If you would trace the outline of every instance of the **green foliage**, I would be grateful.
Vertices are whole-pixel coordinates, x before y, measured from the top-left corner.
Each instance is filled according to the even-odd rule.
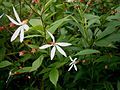
[[[1,16],[4,12],[4,16],[0,18],[0,74],[1,72],[0,79],[0,90],[12,90],[16,89],[21,90],[66,90],[120,90],[120,45],[120,4],[119,0],[76,0],[72,2],[67,2],[68,0],[23,0],[18,0],[20,1],[14,0],[0,0],[0,14]],[[12,18],[16,20],[14,14],[12,10],[13,6],[14,6],[22,22],[26,24],[30,27],[28,31],[24,31],[24,39],[23,43],[19,42],[20,37],[17,37],[12,43],[10,40],[13,34],[17,29],[20,25],[15,25],[9,21],[6,15],[8,15]],[[57,49],[53,60],[50,60],[50,56],[54,54],[53,50],[52,50],[55,45],[59,45],[63,50],[59,49],[59,53]],[[38,48],[46,44],[51,47],[43,49]],[[64,43],[71,43],[72,45],[67,47]],[[55,42],[51,42],[50,38],[55,38]],[[53,36],[49,35],[47,31],[49,31]],[[77,71],[74,70],[75,66],[77,67]],[[69,57],[73,58],[73,62]],[[70,67],[72,67],[70,71],[68,71]],[[66,56],[62,54],[65,52]],[[25,20],[28,21],[28,22],[23,21]],[[61,42],[61,44],[56,42]]]
[[[50,72],[49,77],[51,82],[56,86],[58,80],[59,74],[59,73],[57,69],[52,69]]]
[[[12,64],[11,62],[7,61],[2,61],[0,64],[0,68],[3,68],[8,66]]]

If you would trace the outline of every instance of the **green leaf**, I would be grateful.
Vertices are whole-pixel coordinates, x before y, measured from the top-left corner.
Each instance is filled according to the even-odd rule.
[[[0,61],[3,60],[5,55],[6,49],[5,47],[0,47]]]
[[[56,21],[50,25],[52,26],[47,30],[49,31],[53,34],[56,30],[57,28],[61,26],[64,22],[71,20],[66,18],[70,17],[68,16],[66,17]],[[46,38],[48,39],[50,37],[47,33]]]
[[[111,83],[109,82],[105,82],[104,84],[105,90],[114,90],[114,89]]]
[[[48,72],[52,69],[50,68],[45,68],[38,74],[43,74]]]
[[[41,35],[27,35],[29,36],[25,36],[25,38],[30,38],[37,37],[41,37]]]
[[[112,44],[112,43],[120,40],[120,33],[115,33],[117,34],[112,34],[106,37],[99,40],[95,42],[95,45],[102,47],[114,47]]]
[[[31,67],[24,67],[16,71],[17,72],[21,73],[30,72],[30,70],[33,68]]]
[[[49,0],[45,5],[44,9],[46,10],[51,4],[52,4],[53,0]]]
[[[57,69],[52,69],[50,72],[49,77],[51,82],[56,86],[59,76],[59,73]]]
[[[39,46],[30,44],[27,44],[28,47],[33,48],[39,48]]]
[[[88,27],[91,26],[91,25],[97,23],[95,24],[100,24],[100,22],[98,18],[93,18],[95,19],[90,19],[88,22]]]
[[[100,53],[100,51],[91,49],[86,49],[84,50],[83,50],[77,53],[76,55],[84,55],[96,53]]]
[[[98,18],[99,20],[100,17],[95,15],[89,14],[85,14],[85,18],[88,20]]]
[[[31,54],[25,54],[20,60],[20,62],[24,62],[30,59],[32,56]]]
[[[33,26],[35,26],[42,25],[42,21],[39,19],[30,19],[29,23]]]
[[[102,32],[98,35],[97,39],[99,40],[111,34],[116,31],[116,27],[119,26],[120,26],[120,22],[118,21],[111,21],[113,22],[108,22],[110,23],[106,24],[107,28]]]
[[[3,68],[8,66],[12,64],[11,62],[7,61],[2,61],[0,64],[0,68]]]
[[[117,90],[120,90],[120,82],[118,80],[117,86]]]
[[[41,65],[44,58],[43,54],[42,56],[41,56],[36,60],[32,63],[32,67],[31,71],[34,71],[38,69]]]
[[[52,67],[59,68],[63,66],[63,65],[67,63],[68,62],[63,61],[65,62],[56,62],[48,66],[48,67]]]
[[[85,17],[88,21],[88,27],[91,25],[95,23],[100,24],[100,20],[99,22],[100,17],[95,15],[89,14],[85,14]]]
[[[108,22],[109,21],[120,19],[120,14],[115,14],[117,15],[112,15],[108,17],[107,18]]]

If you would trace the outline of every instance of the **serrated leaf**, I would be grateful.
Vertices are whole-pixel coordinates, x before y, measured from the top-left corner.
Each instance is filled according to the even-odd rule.
[[[38,69],[41,65],[44,58],[44,56],[40,56],[39,58],[32,63],[32,67],[31,71],[34,71]]]
[[[59,76],[59,73],[57,69],[52,69],[50,72],[49,77],[50,81],[56,86]]]
[[[86,49],[84,50],[83,50],[77,53],[76,55],[84,55],[96,53],[100,53],[100,51],[91,49]]]
[[[2,68],[6,67],[10,65],[12,65],[12,63],[8,61],[2,61],[0,64],[0,68]]]

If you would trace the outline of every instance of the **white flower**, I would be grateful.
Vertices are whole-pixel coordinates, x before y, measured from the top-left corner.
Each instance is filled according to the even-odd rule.
[[[66,53],[64,51],[60,46],[62,46],[63,47],[73,45],[69,43],[60,42],[56,43],[58,42],[55,42],[55,39],[53,35],[48,31],[47,31],[51,38],[52,38],[52,42],[49,43],[51,44],[42,45],[44,46],[39,47],[39,49],[45,49],[49,47],[53,46],[52,50],[51,51],[51,55],[50,53],[51,61],[53,59],[55,55],[56,49],[63,55],[66,57],[67,57]]]
[[[3,15],[4,15],[3,13],[0,17],[1,19]]]
[[[69,57],[72,62],[68,65],[71,67],[67,70],[70,71],[72,68],[73,66],[74,68],[77,72],[77,68],[76,63],[77,58],[73,59],[69,56]]]
[[[76,0],[66,0],[66,2],[74,2]]]
[[[16,21],[10,17],[11,16],[6,15],[10,21],[16,25],[18,25],[19,26],[12,36],[11,38],[11,42],[15,40],[20,33],[20,41],[21,43],[24,39],[24,30],[28,31],[29,30],[29,26],[26,24],[28,20],[21,21],[18,14],[17,13],[14,7],[13,6],[13,11],[16,18],[18,20]]]

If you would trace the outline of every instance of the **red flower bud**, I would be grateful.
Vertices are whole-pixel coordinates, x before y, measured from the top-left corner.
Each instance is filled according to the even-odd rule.
[[[39,0],[32,0],[32,3],[39,3]]]
[[[4,27],[2,25],[0,28],[0,31],[4,30]]]
[[[84,0],[80,0],[80,2],[84,2]]]
[[[11,27],[15,27],[16,25],[15,24],[11,22],[9,25]]]
[[[19,56],[23,56],[24,55],[26,51],[20,51],[19,54]]]

